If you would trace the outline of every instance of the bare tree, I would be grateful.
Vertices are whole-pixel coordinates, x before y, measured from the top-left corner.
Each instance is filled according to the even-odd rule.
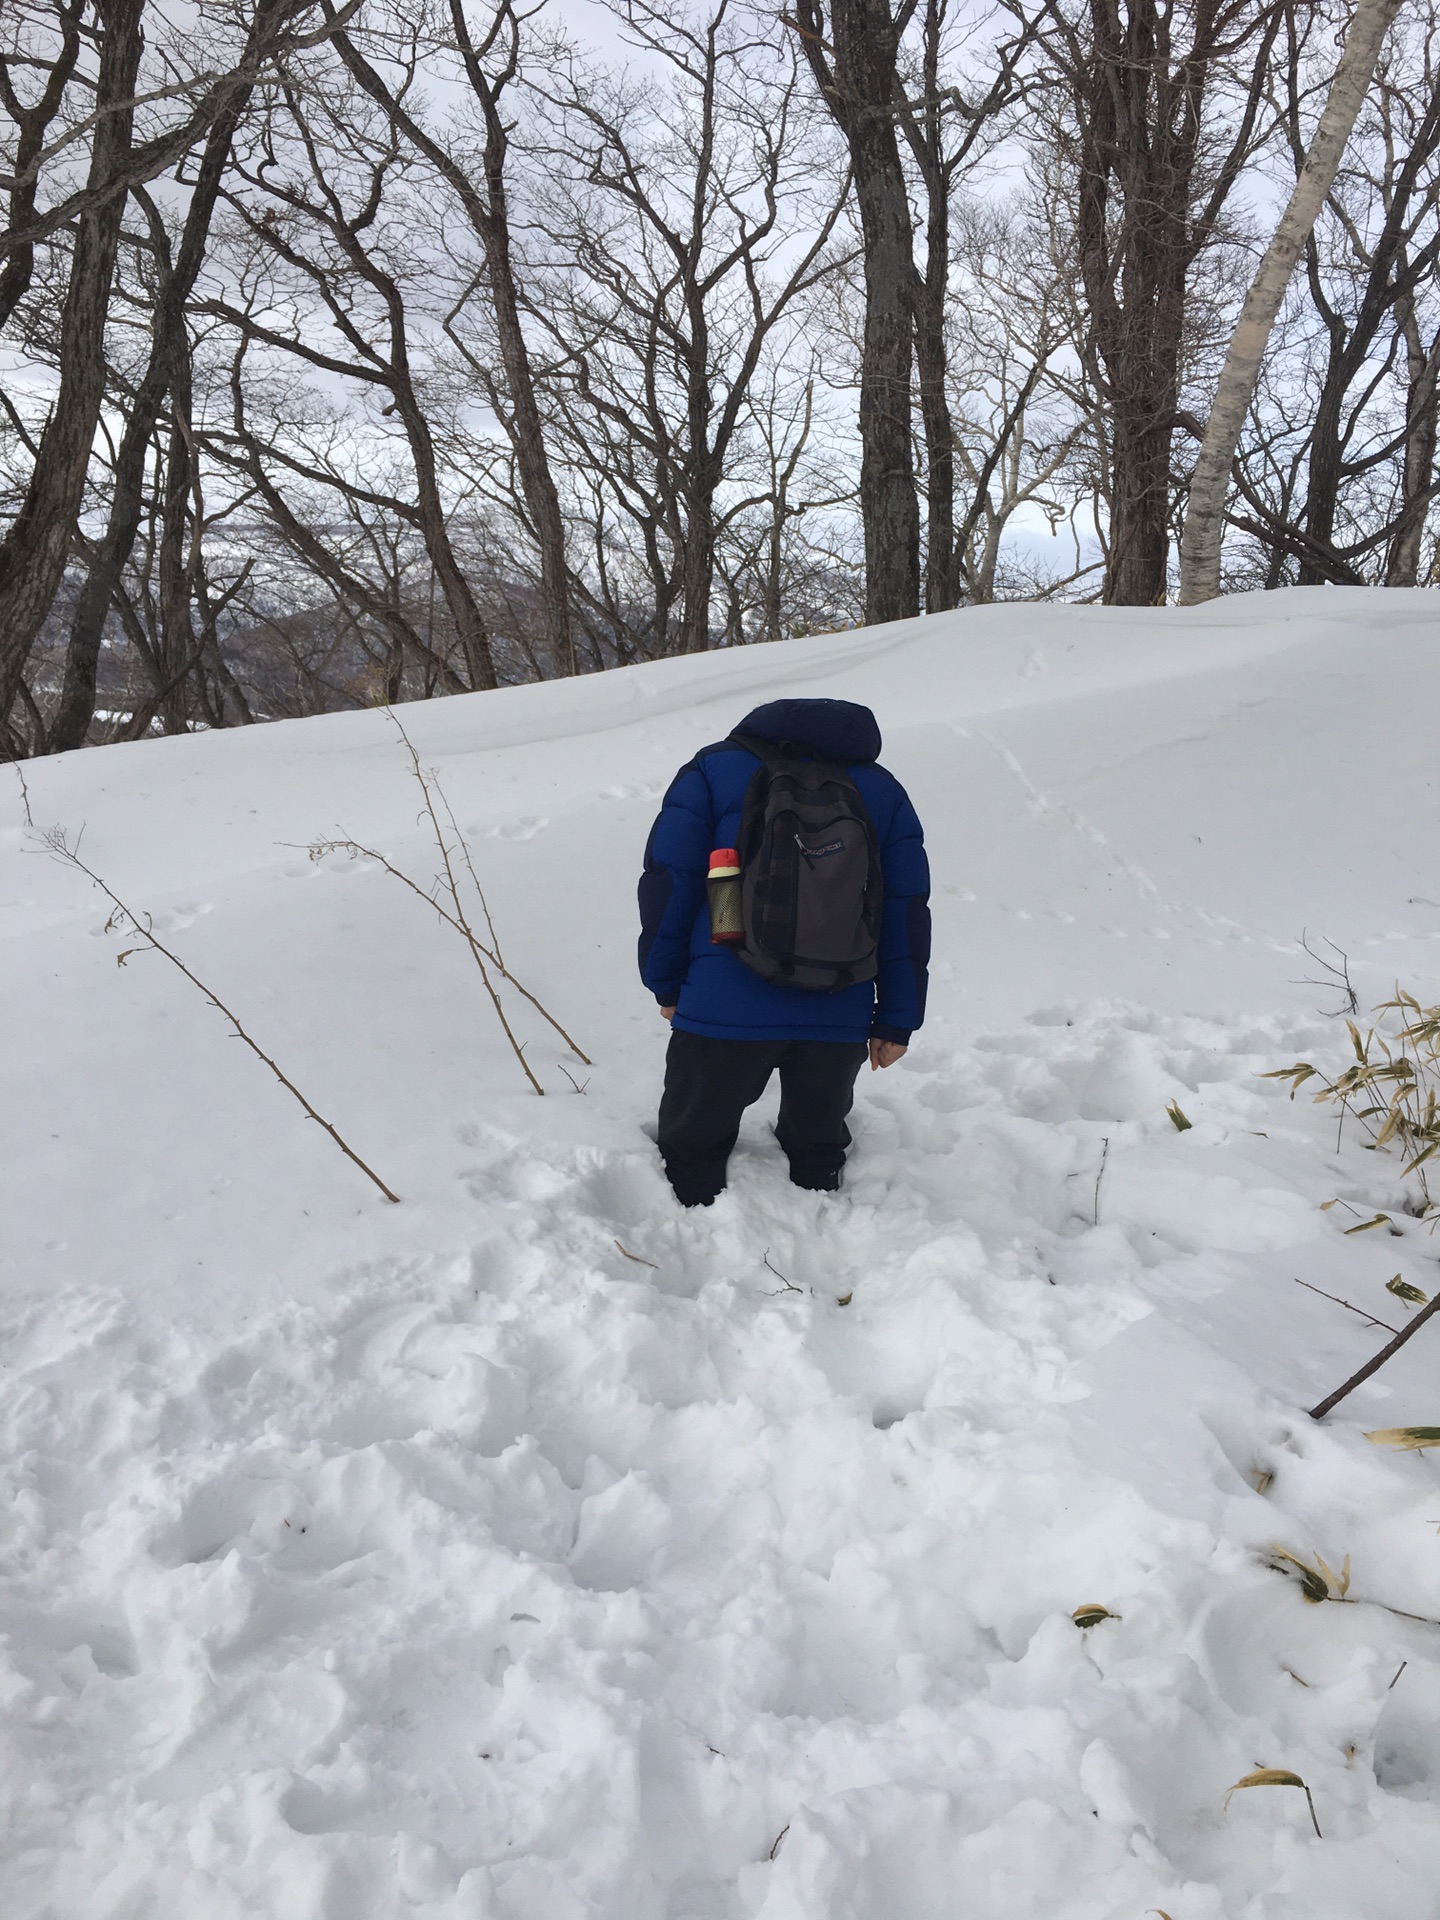
[[[1382,44],[1402,0],[1358,0],[1329,92],[1296,186],[1251,284],[1222,369],[1190,489],[1182,551],[1181,603],[1194,604],[1218,594],[1224,510],[1232,463],[1259,376],[1262,359],[1291,274],[1331,188],[1379,58]]]
[[[1226,520],[1267,552],[1266,581],[1414,584],[1418,574],[1434,468],[1435,344],[1440,335],[1435,269],[1440,253],[1440,11],[1431,0],[1421,0],[1393,28],[1334,182],[1303,249],[1304,274],[1295,278],[1267,346],[1267,358],[1231,473],[1240,498]],[[1306,108],[1316,89],[1304,65],[1291,58],[1279,78],[1297,177],[1308,150]]]
[[[793,24],[816,82],[848,145],[864,244],[865,317],[859,403],[860,481],[865,548],[867,621],[880,622],[913,616],[920,610],[920,525],[911,436],[916,289],[913,218],[897,127],[901,43],[919,0],[797,0]]]
[[[761,468],[753,426],[757,386],[805,296],[833,270],[835,233],[846,189],[845,175],[827,180],[799,149],[807,118],[795,55],[757,41],[730,0],[691,17],[641,0],[620,0],[627,27],[668,76],[668,87],[609,81],[573,59],[549,90],[550,128],[541,156],[553,184],[537,197],[535,217],[549,243],[550,267],[537,285],[536,320],[546,328],[553,368],[547,382],[557,438],[589,493],[593,564],[591,591],[637,653],[697,652],[712,644],[717,546],[750,507]],[[645,557],[646,611],[641,627],[625,618],[626,581],[615,577],[612,537],[618,524]]]
[[[145,457],[163,404],[177,395],[188,374],[187,307],[206,254],[211,223],[236,129],[250,99],[253,85],[242,81],[226,95],[207,136],[193,182],[178,247],[172,260],[163,221],[148,202],[157,284],[148,364],[129,408],[114,471],[108,525],[92,560],[71,628],[61,700],[47,737],[49,751],[66,751],[84,743],[94,715],[97,670],[104,627],[140,524]],[[286,0],[261,0],[252,19],[240,70],[256,74],[261,53],[274,43],[277,21],[294,10]],[[175,487],[181,506],[190,491],[184,469],[189,465],[188,427],[176,423],[174,454]],[[236,699],[237,716],[249,717],[243,699]]]
[[[46,136],[61,112],[81,52],[81,24],[88,0],[64,0],[54,9],[22,8],[12,15],[12,29],[0,57],[0,102],[14,125],[15,135],[10,159],[10,192],[3,265],[0,269],[0,327],[6,323],[32,282],[35,254],[34,226]],[[32,101],[26,103],[24,81],[39,73],[44,78]]]
[[[266,6],[264,31],[245,33],[231,57],[175,80],[179,44],[160,47],[167,78],[147,92],[141,87],[147,0],[92,0],[95,70],[84,72],[68,35],[84,16],[61,8],[59,49],[40,65],[44,78],[38,97],[16,118],[15,152],[25,143],[29,165],[13,175],[11,209],[20,221],[0,236],[0,256],[18,263],[11,288],[22,293],[32,271],[33,251],[42,241],[74,231],[62,312],[58,386],[19,510],[0,543],[0,721],[7,721],[21,687],[26,660],[56,597],[71,547],[105,389],[105,333],[125,205],[131,189],[163,172],[199,141],[236,94],[249,90],[261,65],[307,37],[301,27],[315,0],[282,0]],[[60,187],[49,207],[39,210],[34,184],[48,164]],[[83,179],[66,191],[66,169],[89,145]],[[65,126],[40,152],[35,143],[64,113]],[[10,62],[29,59],[21,44],[10,42]],[[12,66],[7,65],[6,94],[17,104]],[[146,137],[136,138],[137,112],[144,112]],[[216,39],[204,52],[225,48],[218,21]],[[17,41],[30,23],[20,14]],[[179,109],[167,120],[163,107],[175,103]]]
[[[607,0],[623,51],[588,54],[501,0],[198,0],[194,35],[148,0],[12,0],[0,21],[0,326],[26,376],[0,397],[0,730],[10,753],[449,693],[1023,594],[1162,599],[1186,480],[1173,443],[1196,419],[1248,278],[1237,187],[1286,158],[1314,198],[1311,129],[1331,77],[1328,30],[1352,11],[1344,0],[1007,0],[990,12],[958,0],[721,0]],[[1363,95],[1347,159],[1324,185],[1225,460],[1219,495],[1229,584],[1435,579],[1440,390],[1440,0],[1410,0]],[[1186,540],[1201,533],[1214,448],[1202,460]]]
[[[922,0],[919,71],[912,77],[897,73],[894,105],[920,184],[923,202],[924,264],[916,272],[913,315],[918,399],[925,451],[924,605],[927,613],[953,607],[961,597],[966,543],[974,527],[956,528],[956,430],[951,409],[947,335],[952,293],[953,206],[961,181],[1002,132],[1001,112],[1018,94],[1017,69],[1029,38],[1029,25],[997,51],[994,75],[971,103],[955,84],[947,84],[944,61],[951,0]]]
[[[1383,217],[1377,234],[1362,230],[1339,200],[1336,221],[1354,258],[1357,301],[1349,316],[1327,299],[1316,261],[1313,230],[1308,243],[1310,296],[1324,324],[1328,349],[1325,376],[1319,395],[1308,459],[1305,528],[1307,550],[1299,566],[1299,584],[1315,583],[1327,577],[1324,550],[1333,547],[1341,489],[1391,451],[1386,445],[1355,457],[1346,403],[1386,330],[1411,366],[1413,390],[1405,438],[1412,448],[1411,490],[1406,501],[1423,505],[1429,475],[1421,481],[1415,464],[1430,408],[1422,397],[1428,351],[1419,336],[1420,308],[1417,297],[1433,280],[1440,257],[1440,168],[1440,75],[1431,73],[1429,88],[1381,86],[1377,103],[1382,141],[1378,178],[1354,184],[1369,191]],[[1390,528],[1381,545],[1390,546]]]
[[[124,192],[115,190],[116,179],[127,180],[131,157],[135,91],[143,44],[141,28],[144,0],[110,0],[99,12],[99,57],[95,79],[94,124],[86,189],[90,198],[78,217],[61,325],[60,380],[53,407],[41,436],[25,497],[0,546],[0,721],[6,721],[20,686],[26,660],[54,599],[69,551],[72,527],[80,504],[105,385],[104,335],[124,204]],[[28,250],[33,244],[24,228],[9,237],[12,246]],[[64,67],[64,51],[54,66]]]
[[[413,256],[405,216],[414,203],[407,191],[412,163],[403,155],[391,118],[363,113],[353,86],[301,89],[287,81],[268,116],[254,155],[237,156],[232,169],[237,184],[226,193],[257,246],[257,271],[278,274],[285,290],[266,295],[272,318],[261,317],[262,301],[209,300],[201,306],[234,327],[248,343],[287,354],[313,370],[362,385],[383,400],[377,412],[398,422],[413,476],[413,501],[392,503],[419,533],[456,631],[472,688],[493,688],[497,681],[490,634],[466,570],[456,554],[431,416],[415,363],[411,281],[422,269]],[[236,431],[249,456],[249,476],[273,507],[279,491],[266,476],[258,438],[237,416]],[[322,472],[313,466],[302,477],[318,481]],[[314,323],[323,314],[328,340]]]
[[[1035,83],[1049,83],[1050,131],[1070,175],[1078,276],[1084,299],[1086,365],[1103,411],[1107,521],[1104,599],[1117,604],[1156,604],[1167,595],[1173,437],[1177,426],[1188,307],[1197,261],[1222,238],[1221,215],[1261,135],[1269,58],[1286,10],[1279,0],[1042,0],[1035,18]],[[1004,0],[1017,19],[1031,18],[1030,0]]]
[[[963,202],[955,211],[948,379],[951,383],[957,474],[956,562],[966,598],[986,603],[1007,592],[1031,596],[1061,592],[1096,570],[1079,556],[1062,574],[1031,560],[1018,568],[1002,559],[1002,545],[1018,515],[1028,513],[1055,534],[1093,494],[1093,477],[1078,453],[1091,428],[1084,382],[1076,377],[1073,265],[1062,226],[1042,195],[1029,194],[1011,200]]]

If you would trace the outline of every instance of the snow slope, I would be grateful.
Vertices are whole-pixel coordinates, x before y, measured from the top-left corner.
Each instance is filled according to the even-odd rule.
[[[521,1003],[516,1018],[548,1097],[528,1092],[462,944],[372,862],[306,858],[305,843],[343,829],[428,882],[436,866],[402,748],[381,712],[90,752],[26,768],[34,822],[85,830],[83,849],[404,1198],[388,1207],[164,961],[124,950],[100,896],[38,849],[9,772],[0,815],[6,1032],[3,1439],[9,1487],[0,1574],[0,1899],[15,1920],[1140,1920],[1419,1920],[1440,1913],[1440,1629],[1370,1603],[1440,1618],[1440,1488],[1433,1456],[1382,1452],[1364,1429],[1440,1419],[1440,1332],[1426,1332],[1321,1426],[1302,1413],[1385,1338],[1296,1277],[1398,1322],[1391,1273],[1433,1290],[1440,1242],[1415,1223],[1347,1238],[1344,1225],[1404,1200],[1397,1161],[1337,1142],[1330,1117],[1256,1074],[1307,1054],[1339,1063],[1346,1044],[1297,936],[1338,941],[1367,1005],[1401,982],[1440,999],[1435,750],[1440,634],[1432,595],[1325,590],[1239,598],[1186,614],[1008,607],[403,710],[468,833],[508,960],[596,1059],[586,1070]],[[633,883],[646,828],[673,767],[762,698],[809,691],[870,702],[928,828],[937,885],[932,1017],[905,1061],[862,1085],[850,1182],[839,1199],[791,1190],[758,1108],[712,1212],[677,1210],[647,1140],[666,1032],[633,975]],[[1314,1605],[1264,1561],[1270,1546],[1352,1562],[1355,1605]],[[1295,1769],[1312,1788],[1321,1840],[1296,1789],[1225,1790],[1256,1765]],[[1082,1633],[1070,1614],[1089,1601],[1117,1615]]]

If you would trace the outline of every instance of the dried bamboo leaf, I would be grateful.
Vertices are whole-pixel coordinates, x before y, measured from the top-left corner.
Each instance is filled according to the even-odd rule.
[[[1440,1446],[1440,1426],[1408,1426],[1395,1428],[1372,1430],[1365,1433],[1364,1437],[1373,1443],[1401,1450],[1421,1450],[1432,1447]]]
[[[1297,1788],[1305,1793],[1316,1838],[1322,1838],[1315,1811],[1313,1799],[1309,1787],[1302,1777],[1288,1769],[1260,1767],[1235,1782],[1226,1793],[1225,1804],[1227,1808],[1234,1793],[1239,1790],[1264,1786],[1281,1786]]]
[[[1377,1149],[1384,1147],[1404,1123],[1403,1113],[1392,1107],[1377,1134],[1374,1143]]]
[[[1323,1561],[1314,1567],[1285,1548],[1272,1547],[1270,1564],[1273,1570],[1289,1576],[1293,1570],[1307,1603],[1320,1604],[1332,1598],[1331,1576]]]
[[[1075,1609],[1071,1616],[1075,1625],[1082,1630],[1086,1630],[1109,1618],[1118,1620],[1122,1617],[1112,1612],[1100,1603],[1087,1603]]]
[[[1229,1794],[1242,1789],[1262,1786],[1290,1786],[1304,1789],[1305,1783],[1302,1777],[1290,1770],[1274,1768],[1258,1768],[1231,1785]]]
[[[1350,1555],[1346,1555],[1338,1574],[1331,1567],[1317,1551],[1316,1564],[1324,1577],[1328,1588],[1328,1598],[1343,1598],[1348,1594],[1351,1578],[1351,1564]]]
[[[1404,1302],[1416,1305],[1425,1305],[1429,1298],[1424,1291],[1405,1281],[1398,1272],[1392,1279],[1386,1282],[1386,1290]]]
[[[1289,1067],[1270,1071],[1257,1075],[1257,1077],[1291,1081],[1289,1097],[1293,1101],[1298,1090],[1308,1079],[1317,1077],[1317,1068],[1307,1063],[1297,1063]]]

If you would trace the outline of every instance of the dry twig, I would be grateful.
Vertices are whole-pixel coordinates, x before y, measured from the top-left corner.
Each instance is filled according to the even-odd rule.
[[[27,827],[34,830],[35,824],[31,809],[28,787],[25,777],[22,764],[17,759],[13,764],[20,784],[24,817]]]
[[[423,809],[429,820],[442,863],[447,889],[454,907],[454,917],[469,943],[484,985],[507,1039],[536,1094],[543,1096],[544,1089],[528,1062],[505,1013],[500,997],[491,980],[484,956],[488,951],[493,964],[503,972],[497,953],[483,948],[467,919],[453,864],[451,847],[447,841],[436,808],[430,782],[439,783],[433,773],[427,775],[416,749],[400,719],[391,708],[390,716],[409,754],[414,774],[423,796]]]
[[[255,1054],[302,1107],[308,1118],[318,1124],[391,1203],[399,1204],[399,1198],[345,1141],[333,1124],[323,1118],[268,1054],[255,1042],[229,1007],[167,946],[154,934],[149,915],[142,917],[129,907],[98,874],[78,856],[78,839],[72,847],[63,828],[55,827],[44,835],[45,844],[54,857],[84,875],[111,901],[114,910],[108,925],[129,927],[153,950],[165,957],[227,1019],[235,1034]],[[119,956],[121,965],[128,957],[128,952]]]
[[[1376,1372],[1440,1309],[1440,1292],[1408,1324],[1402,1328],[1384,1348],[1333,1392],[1309,1410],[1310,1417],[1320,1420],[1353,1391]]]
[[[545,1090],[530,1066],[506,1014],[491,972],[512,987],[545,1019],[579,1060],[589,1066],[592,1060],[537,997],[505,965],[494,923],[467,844],[438,775],[423,766],[416,747],[393,709],[389,714],[408,752],[413,773],[423,795],[423,811],[430,824],[444,872],[437,878],[449,900],[449,906],[377,850],[347,836],[313,842],[306,850],[313,860],[334,852],[372,860],[416,896],[465,939],[506,1037],[535,1093],[543,1095]],[[457,860],[471,880],[487,926],[489,943],[478,935],[467,915],[457,867]],[[443,810],[454,839],[447,837],[439,811]]]
[[[1394,1335],[1400,1331],[1385,1323],[1380,1321],[1374,1316],[1345,1300],[1296,1277],[1294,1282],[1345,1308],[1363,1319],[1368,1323]]]
[[[1338,1009],[1320,1010],[1332,1015],[1337,1012],[1353,1015],[1359,1011],[1358,995],[1349,975],[1347,954],[1333,942],[1326,939],[1322,943],[1338,956],[1339,965],[1328,959],[1311,945],[1306,928],[1302,933],[1300,943],[1304,951],[1329,977],[1325,979],[1306,977],[1291,983],[1312,985],[1341,994],[1342,1006]]]
[[[778,1297],[779,1293],[789,1290],[800,1294],[804,1290],[794,1284],[771,1262],[768,1247],[764,1255],[764,1264],[774,1275],[782,1281],[781,1289],[774,1290],[770,1297]]]
[[[1100,1194],[1101,1184],[1108,1160],[1109,1135],[1102,1138],[1102,1154],[1095,1184],[1093,1211],[1093,1224],[1098,1225]]]

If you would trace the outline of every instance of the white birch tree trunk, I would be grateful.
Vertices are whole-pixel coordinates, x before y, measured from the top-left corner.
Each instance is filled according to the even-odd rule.
[[[1329,93],[1293,193],[1248,291],[1222,369],[1191,484],[1181,546],[1180,605],[1194,605],[1219,595],[1221,546],[1231,466],[1257,384],[1268,340],[1294,267],[1330,191],[1371,80],[1386,33],[1399,12],[1404,0],[1357,0]]]

